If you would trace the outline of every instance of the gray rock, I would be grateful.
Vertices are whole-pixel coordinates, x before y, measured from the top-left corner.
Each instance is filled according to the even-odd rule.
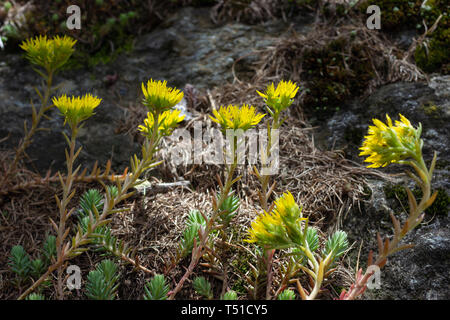
[[[433,180],[433,188],[442,188],[448,192],[450,186],[449,175],[450,154],[448,151],[450,126],[448,109],[449,99],[450,77],[434,77],[429,84],[423,83],[395,83],[380,87],[364,101],[357,100],[348,104],[346,110],[335,114],[323,127],[320,135],[322,146],[328,148],[333,145],[338,148],[345,148],[347,155],[357,161],[362,162],[357,149],[361,144],[373,117],[384,120],[386,112],[395,120],[400,112],[414,124],[423,123],[424,157],[429,166],[434,149],[438,152],[438,163]],[[388,260],[388,264],[381,270],[381,289],[367,290],[365,299],[450,299],[450,279],[448,270],[450,266],[450,239],[449,220],[448,211],[434,217],[426,216],[427,223],[420,226],[405,237],[404,242],[416,244],[414,248],[398,252]],[[392,224],[389,217],[389,212],[394,212],[392,199],[386,199],[383,189],[386,182],[371,179],[368,184],[372,192],[372,196],[363,207],[362,213],[356,211],[348,215],[343,225],[343,229],[349,232],[349,239],[358,243],[364,241],[362,258],[363,264],[369,248],[377,250],[376,236],[377,230],[384,236],[392,236]],[[382,170],[396,172],[401,168],[393,165]],[[411,187],[415,184],[406,179],[400,183]],[[406,213],[397,216],[402,222],[406,217]]]
[[[421,122],[423,129],[424,146],[423,150],[426,161],[431,161],[434,151],[438,151],[438,170],[436,170],[436,176],[448,177],[439,180],[438,184],[448,188],[450,184],[448,178],[450,159],[448,148],[450,141],[450,113],[449,109],[450,99],[448,91],[450,87],[450,77],[433,77],[429,85],[422,83],[408,83],[402,82],[385,85],[380,87],[364,101],[357,99],[350,102],[325,123],[317,132],[315,137],[321,147],[328,149],[332,147],[345,150],[348,157],[356,161],[362,160],[358,155],[358,149],[361,145],[364,136],[367,132],[368,126],[372,124],[372,118],[378,118],[385,122],[385,117],[388,113],[392,119],[398,119],[399,112],[405,116],[416,126]]]
[[[85,126],[81,131],[78,141],[83,150],[78,161],[89,168],[97,160],[101,164],[112,158],[114,168],[121,169],[128,165],[129,158],[133,153],[140,152],[140,147],[124,134],[115,134],[115,125],[124,115],[122,107],[139,102],[141,95],[140,83],[152,79],[168,80],[169,85],[182,88],[190,82],[197,88],[210,88],[233,80],[232,65],[236,59],[254,50],[265,47],[274,41],[276,35],[288,29],[288,25],[280,21],[260,26],[248,26],[238,23],[231,23],[220,26],[213,25],[210,20],[208,8],[187,8],[181,10],[168,19],[161,28],[143,36],[136,40],[135,50],[129,54],[123,54],[115,61],[108,65],[99,65],[90,70],[85,69],[60,72],[55,82],[63,84],[58,94],[79,95],[90,92],[103,99],[94,116],[86,122]],[[40,78],[34,73],[26,60],[20,55],[0,53],[0,138],[10,135],[10,139],[0,145],[0,149],[9,149],[16,146],[23,134],[23,121],[31,118],[31,98],[36,105],[38,101],[33,86],[40,83]],[[61,134],[62,120],[57,110],[52,110],[49,115],[54,119],[42,121],[42,126],[51,129],[47,132],[41,132],[35,135],[35,141],[27,151],[34,162],[34,166],[43,173],[50,167],[54,170],[65,170],[64,150],[66,146]],[[190,120],[191,116],[184,100],[179,106]],[[111,75],[118,75],[117,80],[109,84],[103,79],[115,78]]]

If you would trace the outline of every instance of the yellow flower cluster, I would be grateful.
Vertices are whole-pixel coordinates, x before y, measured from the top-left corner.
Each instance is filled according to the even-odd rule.
[[[215,117],[210,116],[211,120],[219,124],[224,132],[229,129],[237,130],[241,129],[245,131],[249,129],[258,124],[265,115],[265,114],[256,113],[256,109],[252,106],[244,104],[240,107],[234,105],[222,106],[218,110],[214,109],[213,113]]]
[[[155,113],[161,113],[172,108],[181,101],[183,97],[183,93],[179,89],[167,87],[167,81],[155,81],[151,79],[146,84],[142,83],[142,89],[144,96],[143,104],[148,108],[150,112]]]
[[[54,72],[67,62],[74,51],[75,40],[70,37],[66,36],[61,37],[59,36],[49,39],[45,36],[40,35],[33,39],[28,39],[22,42],[20,46],[26,53],[26,57],[32,63],[42,67],[49,73]]]
[[[181,111],[179,110],[167,110],[162,113],[159,117],[158,124],[158,131],[161,136],[169,136],[173,131],[178,124],[180,122],[184,119],[185,115],[180,115]],[[147,117],[144,121],[144,125],[139,125],[138,130],[146,137],[150,139],[152,136],[155,122],[153,114],[151,112],[147,112]]]
[[[422,140],[420,139],[421,131],[421,124],[417,129],[413,127],[408,119],[399,113],[400,121],[395,121],[395,125],[393,125],[391,118],[386,114],[387,124],[377,119],[373,119],[374,126],[369,126],[368,134],[365,139],[361,148],[360,156],[369,156],[363,161],[373,163],[367,167],[373,168],[384,167],[391,163],[396,163],[407,158],[420,159],[421,157]]]
[[[262,246],[274,249],[279,249],[292,247],[295,244],[301,243],[302,233],[301,221],[304,221],[308,219],[302,217],[301,209],[296,203],[292,194],[288,191],[275,201],[275,208],[270,212],[263,212],[251,223],[251,227],[248,231],[248,238],[244,241],[251,243],[257,243]]]
[[[83,121],[92,116],[94,110],[100,103],[102,99],[96,97],[90,94],[85,94],[87,95],[81,97],[77,96],[78,97],[73,96],[70,98],[65,95],[63,95],[57,98],[55,97],[52,99],[53,103],[60,111],[65,117],[64,125],[67,122],[72,129],[76,128],[79,123]]]
[[[258,91],[257,92],[264,100],[268,107],[268,110],[271,116],[275,116],[279,114],[293,103],[293,99],[297,93],[299,89],[296,83],[294,83],[291,81],[280,81],[275,89],[274,83],[268,86],[264,94]]]

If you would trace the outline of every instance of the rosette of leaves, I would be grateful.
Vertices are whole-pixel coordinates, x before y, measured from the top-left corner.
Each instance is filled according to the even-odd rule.
[[[276,298],[279,300],[295,300],[295,296],[296,298],[294,291],[290,290],[291,289],[287,289],[280,293],[280,295]]]
[[[237,293],[235,291],[231,290],[227,292],[223,295],[222,300],[237,300]]]
[[[87,279],[86,290],[86,295],[89,299],[94,300],[113,300],[117,297],[117,292],[119,276],[117,272],[118,267],[113,261],[109,260],[103,260],[96,268],[95,270],[89,272]]]
[[[56,255],[56,238],[51,235],[46,237],[40,257],[32,260],[29,255],[21,245],[14,246],[11,250],[8,263],[10,270],[16,274],[18,284],[28,281],[30,278],[37,279],[44,273]]]
[[[169,291],[169,287],[166,282],[164,275],[156,274],[151,280],[146,282],[144,289],[145,292],[143,296],[144,300],[166,300]]]
[[[223,200],[219,209],[219,223],[226,226],[230,223],[233,218],[237,214],[240,204],[240,199],[235,194],[234,196],[234,191],[231,191],[227,197]],[[221,196],[219,192],[218,191],[218,196],[217,194],[218,200]]]
[[[106,251],[118,256],[126,255],[129,251],[125,244],[112,235],[110,227],[104,225],[96,228],[92,234],[91,239],[91,244],[95,247],[94,251]],[[90,214],[95,211],[100,212],[103,208],[103,197],[99,190],[95,189],[90,189],[84,193],[80,198],[79,208],[78,212],[79,216],[79,226],[83,233],[87,232],[90,221]],[[117,192],[117,186],[107,186],[109,192],[114,196]],[[95,213],[93,216],[95,222]]]
[[[186,226],[179,244],[178,253],[179,257],[182,259],[189,255],[193,248],[194,240],[198,241],[199,237],[198,233],[201,227],[206,227],[206,222],[200,211],[196,210],[192,210],[187,217]]]
[[[205,298],[209,300],[213,299],[213,295],[211,285],[208,280],[207,281],[205,277],[196,277],[193,282],[193,286],[196,293]]]
[[[10,268],[16,275],[19,283],[26,280],[29,275],[31,267],[31,262],[29,257],[27,253],[24,248],[20,245],[15,245],[11,250],[8,264]]]
[[[35,293],[31,293],[30,295],[26,297],[26,300],[45,300],[45,296],[44,296],[41,294]]]

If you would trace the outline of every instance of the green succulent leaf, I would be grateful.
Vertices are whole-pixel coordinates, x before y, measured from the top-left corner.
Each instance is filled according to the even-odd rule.
[[[308,227],[306,232],[306,236],[305,241],[306,241],[311,252],[312,252],[316,251],[319,247],[319,238],[317,230],[315,227]],[[298,263],[304,265],[308,260],[303,250],[298,247],[294,247],[291,251],[291,255],[295,258],[296,263]]]
[[[313,252],[317,250],[319,246],[319,238],[317,230],[315,227],[310,227],[307,229],[306,240],[307,242],[310,250]]]
[[[183,235],[180,241],[179,250],[179,255],[184,258],[191,253],[194,243],[194,239],[199,239],[198,232],[201,226],[206,226],[206,222],[204,218],[198,210],[192,210],[189,214],[186,223],[186,227],[183,233]]]
[[[45,296],[44,296],[41,294],[36,293],[33,293],[29,294],[26,298],[26,300],[45,300]]]
[[[219,208],[220,212],[219,218],[221,223],[226,225],[230,223],[233,217],[236,215],[240,205],[240,199],[231,192],[224,200]],[[218,198],[219,200],[221,196],[219,192],[218,194]]]
[[[331,267],[334,261],[342,255],[348,248],[348,241],[346,232],[338,230],[330,237],[328,239],[325,245],[325,247],[322,254],[323,258],[326,258],[331,252],[331,257],[329,265],[329,267]]]
[[[237,300],[237,293],[235,291],[231,290],[227,292],[226,292],[222,298],[222,300]]]
[[[48,235],[44,243],[42,253],[44,257],[44,261],[47,266],[51,264],[53,258],[57,257],[56,256],[56,237],[52,235]]]
[[[200,211],[196,210],[192,210],[189,214],[187,220],[187,226],[192,225],[194,224],[206,226],[206,222]]]
[[[33,278],[37,279],[45,272],[47,267],[45,263],[40,259],[34,259],[36,260],[32,260],[30,264],[30,273]]]
[[[213,297],[211,286],[211,284],[203,277],[196,277],[193,282],[193,286],[195,291],[200,295],[208,299],[212,299]]]
[[[27,253],[21,245],[15,245],[11,250],[8,264],[11,270],[22,280],[26,279],[30,272],[31,266],[31,262]]]
[[[293,291],[290,289],[286,289],[278,295],[277,299],[280,300],[295,300],[296,297],[294,291]]]
[[[87,279],[86,290],[86,294],[89,299],[94,300],[114,300],[117,294],[119,275],[117,273],[117,265],[110,260],[103,260],[96,268],[95,270],[89,272]]]
[[[82,217],[89,216],[89,212],[91,212],[95,206],[96,210],[100,212],[103,206],[103,199],[102,195],[99,190],[95,189],[90,189],[83,193],[83,194],[80,198],[80,208],[79,212]]]
[[[157,274],[148,282],[146,282],[146,284],[144,288],[145,293],[144,294],[144,300],[165,300],[167,299],[167,295],[169,291],[169,287],[166,282],[164,275],[161,275]]]

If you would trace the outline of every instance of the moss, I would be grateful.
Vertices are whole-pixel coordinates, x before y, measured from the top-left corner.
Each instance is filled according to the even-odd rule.
[[[113,51],[111,51],[111,48],[103,47],[98,51],[93,54],[89,54],[88,52],[80,51],[75,51],[73,58],[68,62],[67,69],[75,69],[79,68],[86,67],[90,68],[100,64],[107,64],[115,60],[120,54],[132,51],[133,39],[131,38],[123,41],[125,42]]]
[[[450,161],[443,159],[437,159],[435,169],[439,170],[446,169],[450,166]]]
[[[381,10],[381,31],[387,33],[400,30],[415,28],[420,33],[424,33],[425,29],[423,25],[424,20],[429,29],[441,14],[443,15],[435,31],[431,33],[423,45],[416,48],[415,57],[416,64],[425,72],[434,72],[439,71],[447,75],[450,70],[450,25],[449,10],[450,6],[448,0],[428,0],[424,6],[422,6],[423,0],[406,1],[404,0],[375,0],[373,1],[365,1],[359,8],[365,19],[366,15],[366,10],[369,5],[378,5]]]
[[[81,29],[69,30],[66,25],[67,15],[66,10],[69,5],[74,4],[69,0],[51,1],[35,0],[34,9],[26,19],[26,24],[21,28],[16,41],[19,42],[26,38],[41,34],[51,36],[63,34],[77,38],[76,50],[71,63],[71,67],[86,65],[92,66],[101,63],[107,63],[114,59],[119,53],[129,50],[133,37],[146,30],[150,30],[161,21],[154,12],[150,17],[147,3],[139,0],[121,1],[99,1],[81,0],[76,3],[81,8]],[[8,41],[8,46],[18,47],[11,37]]]
[[[364,17],[367,17],[367,7],[371,5],[376,5],[380,7],[381,15],[381,25],[382,31],[386,31],[389,32],[407,28],[416,27],[420,19],[420,10],[423,0],[415,0],[411,1],[399,0],[375,0],[371,1],[364,1],[359,8]]]
[[[429,208],[425,210],[427,215],[431,216],[440,215],[448,215],[448,206],[450,203],[450,197],[445,189],[441,188],[439,188],[432,190],[438,192],[435,200]],[[407,193],[404,186],[400,185],[387,185],[384,189],[385,194],[388,199],[398,199],[404,206],[408,204],[408,198]],[[422,192],[420,188],[417,187],[412,190],[413,194],[419,202],[422,196]],[[402,208],[399,203],[394,209],[396,210]]]
[[[241,279],[238,279],[238,280],[234,282],[231,289],[237,292],[237,293],[246,294],[247,292],[246,288],[246,284],[245,280]]]
[[[302,76],[307,82],[305,91],[304,108],[307,113],[312,113],[319,119],[324,119],[328,118],[336,111],[340,110],[345,100],[353,96],[361,95],[367,87],[369,82],[376,75],[371,63],[367,63],[367,54],[362,45],[355,42],[352,35],[351,37],[341,37],[331,41],[323,47],[307,49],[303,55]]]
[[[347,141],[353,144],[354,145],[360,146],[364,136],[365,132],[362,128],[357,128],[349,126],[345,129],[344,136],[345,141]]]
[[[429,37],[425,44],[417,48],[415,54],[416,64],[425,71],[428,72],[440,71],[447,74],[449,73],[450,65],[450,20],[449,13],[450,5],[448,1],[438,0],[428,0],[425,7],[421,11],[421,16],[429,28],[430,28],[442,13],[442,17],[436,29]]]
[[[236,274],[247,274],[250,269],[249,264],[249,260],[251,257],[246,254],[241,253],[243,252],[238,252],[237,256],[236,254],[236,259],[232,260],[231,265],[235,270],[239,270],[240,271]],[[232,290],[236,291],[236,292],[244,294],[247,292],[246,287],[248,285],[244,279],[240,278],[239,278],[233,283],[232,288]]]
[[[442,112],[443,112],[441,108],[433,103],[434,102],[427,102],[421,106],[421,108],[425,114],[426,115],[429,117],[434,118],[438,118],[442,116]]]

